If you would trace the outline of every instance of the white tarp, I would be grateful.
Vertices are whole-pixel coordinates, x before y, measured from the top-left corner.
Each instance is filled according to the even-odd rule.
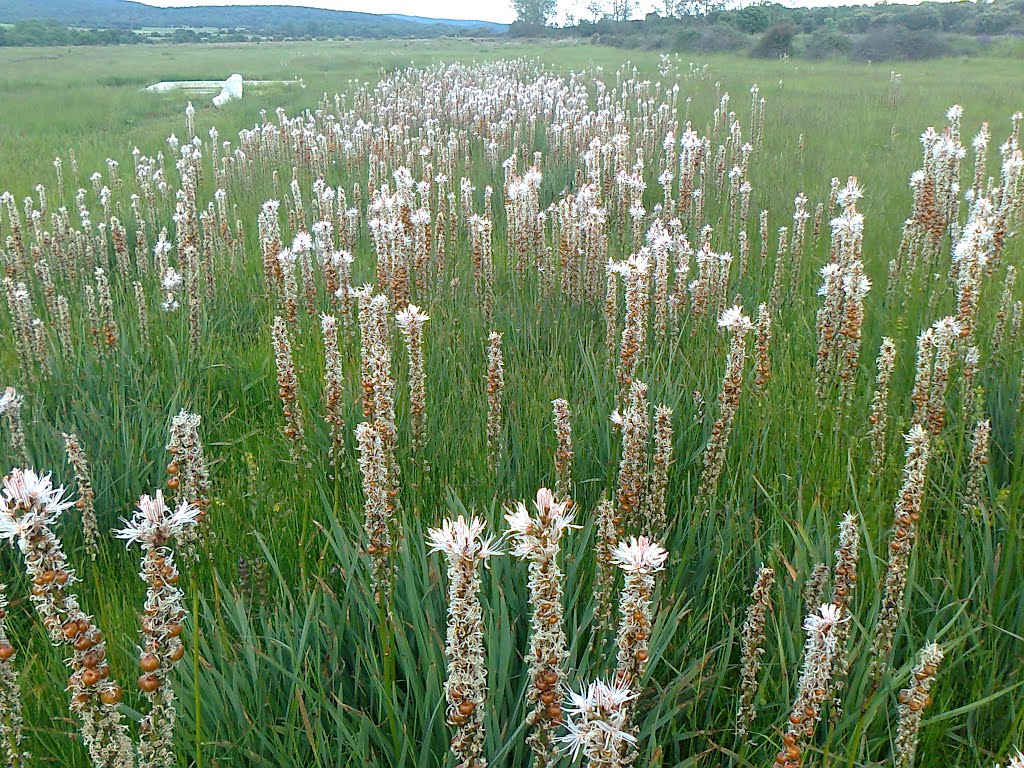
[[[192,94],[216,94],[211,101],[218,108],[229,101],[242,98],[243,80],[241,74],[232,74],[226,81],[201,80],[185,81],[162,81],[147,87],[147,92],[164,93],[179,90]],[[249,81],[244,84],[248,87],[270,85],[292,85],[304,88],[306,84],[299,78],[292,80],[275,81],[265,80]]]
[[[241,74],[232,74],[224,83],[221,92],[212,99],[214,106],[219,107],[228,101],[241,98],[243,89],[243,80]]]

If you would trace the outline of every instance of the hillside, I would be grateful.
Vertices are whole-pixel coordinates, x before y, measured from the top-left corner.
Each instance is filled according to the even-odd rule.
[[[339,34],[357,34],[359,29],[367,27],[382,28],[399,35],[408,34],[416,28],[446,26],[464,32],[469,28],[501,33],[507,30],[507,25],[492,22],[426,18],[413,16],[386,15],[291,6],[222,6],[159,8],[128,0],[52,0],[42,3],[37,0],[6,0],[0,4],[0,24],[29,20],[50,21],[93,28],[133,29],[159,27],[231,28],[258,31],[310,29],[327,27]]]

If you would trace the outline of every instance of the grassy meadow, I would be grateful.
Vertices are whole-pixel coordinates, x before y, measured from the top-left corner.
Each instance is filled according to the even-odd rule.
[[[721,477],[708,508],[698,503],[703,457],[716,417],[730,339],[714,317],[682,314],[671,334],[653,329],[635,375],[649,385],[648,402],[673,408],[673,457],[667,480],[668,525],[653,535],[669,551],[665,571],[657,574],[649,652],[633,720],[638,766],[766,766],[776,757],[797,689],[803,655],[804,585],[817,563],[832,565],[842,516],[857,514],[861,553],[856,590],[848,613],[850,667],[841,708],[828,706],[802,758],[807,766],[895,765],[899,696],[926,642],[938,642],[945,654],[921,726],[917,768],[1003,764],[1024,739],[1024,484],[1020,330],[993,344],[1007,267],[1020,265],[1024,245],[1010,236],[997,267],[983,278],[974,339],[981,358],[975,386],[992,434],[977,510],[963,510],[977,413],[965,412],[961,351],[953,365],[944,426],[932,439],[924,497],[890,668],[874,678],[871,653],[911,418],[917,337],[958,308],[947,233],[933,266],[886,285],[914,199],[907,180],[921,165],[921,133],[945,125],[948,107],[962,105],[962,190],[971,188],[973,136],[986,121],[992,134],[987,175],[997,177],[1012,114],[1024,108],[1024,70],[1013,60],[979,59],[872,65],[721,58],[676,61],[663,78],[656,53],[573,45],[377,41],[361,42],[0,50],[0,188],[16,200],[26,240],[35,241],[21,202],[44,184],[51,213],[63,204],[77,223],[75,191],[83,187],[94,227],[106,218],[89,176],[115,158],[123,186],[112,190],[112,203],[135,248],[133,148],[154,157],[172,133],[186,143],[185,96],[142,91],[160,79],[303,79],[306,89],[266,87],[218,110],[195,98],[195,132],[209,166],[209,129],[231,143],[279,109],[323,127],[321,96],[348,93],[345,109],[366,109],[355,90],[405,68],[522,59],[546,73],[609,86],[632,77],[679,84],[679,122],[710,136],[721,93],[728,92],[745,140],[751,140],[750,89],[756,82],[765,101],[764,141],[751,153],[749,216],[730,227],[725,194],[709,183],[703,220],[682,219],[694,248],[709,223],[713,250],[736,252],[739,226],[750,236],[746,273],[733,263],[725,291],[752,319],[772,290],[778,227],[791,227],[796,194],[827,207],[819,236],[807,232],[802,267],[772,318],[771,379],[755,388],[751,351]],[[301,306],[289,329],[305,423],[305,453],[297,463],[286,438],[270,328],[283,300],[266,285],[257,216],[266,200],[280,200],[283,244],[292,242],[289,182],[296,177],[308,210],[315,171],[267,155],[247,180],[230,174],[227,201],[245,231],[237,254],[214,253],[195,329],[185,307],[165,313],[159,275],[120,269],[112,248],[98,257],[109,275],[119,339],[109,350],[94,346],[83,288],[92,276],[54,273],[71,306],[72,354],[64,354],[42,285],[5,258],[8,276],[26,283],[43,326],[50,376],[26,377],[12,312],[2,314],[2,383],[19,390],[29,463],[74,490],[61,432],[77,432],[90,463],[102,542],[93,562],[74,508],[54,526],[80,579],[76,593],[106,637],[110,673],[127,691],[120,707],[134,729],[148,707],[137,689],[139,618],[147,587],[138,577],[138,552],[110,535],[142,495],[167,486],[167,427],[181,408],[197,414],[211,477],[209,514],[197,560],[177,556],[185,605],[184,657],[173,671],[176,764],[182,766],[453,766],[445,702],[446,569],[443,555],[427,553],[426,530],[459,513],[483,516],[492,535],[507,530],[502,507],[555,483],[551,401],[563,397],[572,408],[574,522],[561,543],[568,688],[575,691],[615,669],[615,625],[595,618],[596,505],[618,482],[622,437],[610,420],[618,391],[601,302],[547,291],[532,266],[519,273],[507,249],[502,160],[542,151],[541,211],[579,186],[581,159],[551,151],[543,117],[531,135],[515,117],[520,148],[502,137],[493,160],[472,135],[455,169],[472,180],[474,213],[484,215],[484,186],[493,186],[494,317],[481,311],[464,220],[447,251],[447,271],[413,287],[411,300],[425,309],[426,440],[412,458],[407,353],[400,333],[392,332],[401,507],[392,523],[394,581],[390,617],[375,601],[364,529],[364,495],[354,428],[362,421],[359,329],[340,334],[345,445],[332,467],[330,433],[322,418],[324,358],[319,312],[334,311],[317,276],[314,315]],[[530,609],[526,563],[503,554],[481,573],[488,688],[483,755],[494,768],[530,765],[526,718]],[[829,261],[830,179],[854,176],[863,192],[863,266],[872,286],[864,302],[863,339],[849,406],[815,388],[819,269]],[[0,559],[10,604],[5,622],[20,680],[28,766],[90,766],[67,696],[67,669],[28,600],[31,586],[16,546],[5,544]],[[762,563],[775,569],[755,717],[744,739],[735,738],[743,623],[755,574]],[[376,283],[376,249],[368,225],[368,161],[329,158],[324,181],[362,199],[351,284]],[[881,337],[896,345],[884,463],[871,473],[870,413]],[[503,334],[505,375],[500,455],[488,465],[487,338],[492,329]],[[146,260],[163,226],[174,243],[174,192],[157,200]],[[657,154],[645,155],[643,203],[649,217],[661,198]],[[607,258],[622,260],[638,249],[627,234],[610,237]],[[214,170],[207,166],[197,192],[200,211],[215,197]],[[141,330],[132,283],[138,279],[147,295],[148,331]],[[0,449],[6,470],[19,462],[4,422]],[[757,214],[769,211],[767,257],[761,258]],[[62,157],[65,194],[60,198],[53,160]],[[1,210],[0,243],[10,233],[8,212]],[[436,125],[469,118],[441,111]],[[902,75],[891,100],[890,68]]]

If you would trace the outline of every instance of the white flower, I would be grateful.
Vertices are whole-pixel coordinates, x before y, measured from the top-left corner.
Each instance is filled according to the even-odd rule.
[[[647,574],[653,573],[662,570],[669,554],[661,545],[643,536],[631,538],[618,544],[612,552],[612,562],[626,571]]]
[[[725,309],[717,322],[719,327],[727,328],[733,332],[748,331],[753,329],[754,325],[748,316],[743,314],[742,307],[738,305]]]
[[[294,236],[292,244],[292,251],[296,253],[306,253],[312,250],[313,246],[313,242],[312,238],[307,232],[301,231]]]
[[[582,752],[589,757],[591,750],[596,754],[618,752],[623,745],[636,743],[636,738],[625,729],[627,709],[625,705],[637,696],[628,687],[613,682],[593,681],[584,692],[577,693],[570,691],[565,711],[567,716],[567,734],[559,739],[566,744],[574,761]]]
[[[486,523],[481,519],[474,516],[467,522],[461,514],[456,520],[447,519],[442,522],[441,528],[430,528],[427,532],[427,540],[430,545],[429,553],[442,552],[452,559],[479,560],[486,562],[490,556],[503,554],[493,537],[481,538]]]
[[[525,503],[517,502],[514,509],[505,515],[505,519],[509,526],[509,532],[517,539],[512,554],[518,557],[528,557],[538,549],[541,542],[537,539],[542,536],[556,543],[566,529],[577,527],[572,524],[574,513],[567,511],[568,501],[557,502],[552,491],[546,487],[538,490],[534,504],[538,514],[537,518],[531,517]]]
[[[167,267],[162,277],[162,289],[168,292],[176,292],[181,285],[184,278],[172,267]]]
[[[395,318],[397,324],[402,328],[415,327],[420,327],[431,318],[416,305],[410,304],[406,309],[396,313]]]
[[[130,521],[122,520],[125,527],[115,532],[115,536],[125,540],[127,546],[136,543],[156,542],[161,545],[160,540],[167,541],[181,534],[187,526],[195,525],[199,510],[186,501],[182,501],[178,508],[172,511],[166,504],[161,490],[157,490],[154,498],[144,494],[140,497],[137,510]]]
[[[0,399],[0,413],[6,413],[10,411],[15,411],[21,406],[23,399],[13,387],[7,387]]]
[[[42,507],[55,518],[62,511],[73,505],[72,501],[62,499],[65,491],[64,486],[53,486],[50,473],[40,474],[31,469],[14,468],[8,476],[3,479],[3,502],[7,509],[28,509],[34,506]]]

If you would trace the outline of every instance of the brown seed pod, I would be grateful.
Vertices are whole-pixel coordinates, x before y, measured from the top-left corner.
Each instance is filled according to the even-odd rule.
[[[138,685],[143,692],[150,693],[156,691],[159,686],[159,680],[154,674],[146,674],[138,678]]]
[[[123,695],[123,691],[119,685],[113,685],[103,690],[100,694],[100,699],[102,703],[108,706],[116,705],[121,699]]]

